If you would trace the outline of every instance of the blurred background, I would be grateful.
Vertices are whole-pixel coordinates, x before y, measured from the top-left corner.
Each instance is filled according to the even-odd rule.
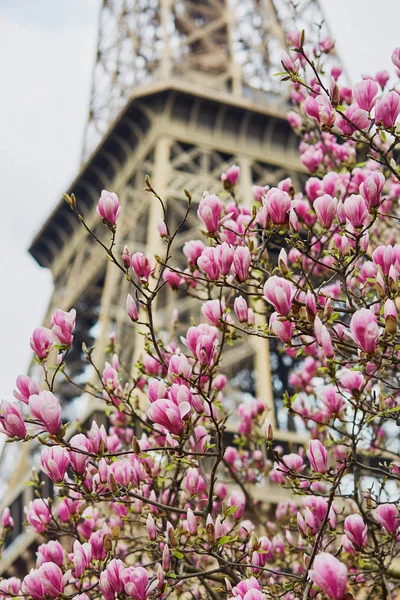
[[[0,77],[3,91],[0,97],[0,123],[1,205],[0,236],[2,250],[0,264],[1,285],[0,302],[0,398],[11,400],[16,376],[27,371],[31,355],[29,340],[32,330],[41,324],[51,291],[50,273],[39,267],[26,251],[31,240],[79,169],[84,129],[88,110],[92,71],[94,65],[100,0],[1,0],[0,5],[0,32],[1,48]],[[373,75],[380,70],[387,69],[393,72],[390,57],[393,48],[400,45],[398,26],[400,19],[400,2],[396,0],[355,0],[320,0],[328,24],[337,43],[337,49],[350,79],[354,83],[364,75]]]

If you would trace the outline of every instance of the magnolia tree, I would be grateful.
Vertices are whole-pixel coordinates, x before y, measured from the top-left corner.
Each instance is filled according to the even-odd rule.
[[[255,187],[253,207],[243,205],[237,191],[239,168],[233,165],[221,178],[225,192],[219,196],[205,193],[198,206],[199,236],[182,247],[188,266],[175,268],[174,236],[166,219],[166,206],[147,178],[145,187],[164,212],[157,229],[165,245],[164,259],[151,257],[116,243],[120,205],[116,194],[102,191],[97,210],[109,232],[109,243],[101,243],[109,259],[123,272],[133,288],[125,303],[130,320],[144,333],[143,349],[133,373],[127,375],[115,354],[104,364],[93,365],[97,379],[86,392],[102,399],[110,414],[109,431],[94,421],[87,432],[71,434],[69,426],[62,423],[56,381],[68,376],[68,352],[74,342],[75,311],[54,311],[49,328],[36,328],[30,343],[43,373],[41,385],[24,375],[17,379],[16,403],[2,401],[1,427],[10,440],[42,444],[41,469],[55,484],[55,501],[45,498],[37,476],[32,479],[36,497],[25,509],[26,521],[44,540],[38,548],[36,566],[21,580],[13,577],[0,581],[0,598],[142,599],[175,597],[241,600],[399,598],[400,504],[399,488],[400,450],[398,436],[400,338],[397,327],[397,302],[400,267],[400,245],[396,245],[399,215],[400,173],[396,160],[400,98],[386,71],[362,80],[352,88],[340,84],[341,69],[323,67],[334,46],[328,39],[309,49],[303,33],[290,35],[291,55],[283,56],[284,79],[291,81],[293,109],[288,119],[300,138],[301,161],[311,175],[301,190],[288,178],[272,188]],[[227,382],[221,363],[227,345],[238,344],[247,336],[278,340],[282,351],[295,358],[285,409],[310,432],[310,441],[294,453],[286,452],[275,440],[269,410],[259,399],[246,400],[237,408],[238,426],[233,441],[227,441],[223,390]],[[185,290],[198,300],[203,318],[186,328],[185,337],[164,339],[153,326],[154,303],[163,286]],[[254,484],[268,481],[282,490],[282,501],[272,509],[253,499]],[[2,517],[3,541],[14,525],[7,508]],[[88,231],[73,195],[65,198]],[[397,48],[391,57],[400,77],[400,52]],[[85,360],[93,364],[92,351],[84,347]],[[59,357],[55,368],[50,365],[55,347]]]

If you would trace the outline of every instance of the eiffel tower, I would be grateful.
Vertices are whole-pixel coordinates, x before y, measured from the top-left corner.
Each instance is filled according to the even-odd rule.
[[[131,250],[155,254],[159,244],[154,233],[159,214],[157,204],[143,191],[145,174],[149,174],[153,187],[167,203],[170,227],[181,220],[185,207],[184,187],[198,203],[205,189],[214,194],[221,191],[220,175],[233,163],[241,168],[239,196],[246,201],[252,185],[272,185],[289,175],[298,187],[302,172],[298,154],[298,142],[286,120],[288,89],[274,74],[282,69],[280,62],[289,30],[307,28],[307,37],[328,35],[318,0],[271,0],[103,0],[100,12],[98,42],[89,113],[84,139],[81,169],[67,191],[76,195],[85,220],[100,239],[107,233],[95,210],[102,188],[118,193],[123,207],[117,242],[120,250],[126,243]],[[44,324],[48,326],[52,310],[76,308],[78,317],[73,349],[69,357],[69,376],[83,387],[93,374],[82,367],[81,352],[82,342],[95,345],[95,361],[101,365],[111,333],[116,336],[120,360],[126,365],[134,364],[136,337],[124,306],[129,284],[105,257],[101,248],[89,237],[62,198],[31,244],[30,252],[39,264],[53,273],[54,289]],[[248,395],[259,395],[270,408],[269,416],[283,443],[300,439],[282,416],[283,394],[288,385],[288,363],[266,342],[254,337],[226,354],[223,367],[231,386],[226,399],[231,410]],[[40,448],[8,444],[1,460],[4,506],[10,506],[16,528],[0,562],[0,574],[14,575],[32,566],[36,535],[24,527],[23,506],[32,499],[32,488],[24,486],[40,456]],[[165,286],[158,300],[154,325],[163,330],[174,307],[183,323],[199,310],[193,299],[173,293]],[[67,382],[56,390],[64,405],[64,417],[71,421],[89,419],[100,407]],[[192,215],[177,236],[175,248],[198,236],[198,220]],[[267,492],[272,502],[280,500],[273,488]]]

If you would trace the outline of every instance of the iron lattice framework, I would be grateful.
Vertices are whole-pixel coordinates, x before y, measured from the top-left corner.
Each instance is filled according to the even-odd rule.
[[[306,27],[308,40],[328,35],[318,0],[213,0],[102,0],[99,23],[99,34],[88,121],[84,139],[83,159],[87,158],[137,89],[149,83],[175,79],[214,90],[217,94],[223,92],[273,105],[280,105],[288,86],[283,88],[275,74],[281,70],[281,54],[286,45],[286,31]]]

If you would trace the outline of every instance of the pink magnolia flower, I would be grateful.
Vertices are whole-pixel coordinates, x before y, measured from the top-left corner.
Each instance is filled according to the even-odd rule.
[[[121,209],[119,201],[117,194],[103,190],[99,199],[97,207],[97,211],[100,217],[105,220],[111,225],[115,225],[115,224],[120,213]]]
[[[329,600],[342,600],[344,596],[347,583],[348,572],[347,567],[331,554],[323,552],[319,554],[315,557],[310,575],[312,582],[318,587],[328,596]]]
[[[377,73],[376,72],[375,78],[378,83],[382,89],[382,91],[385,87],[390,78],[388,71],[384,70]]]
[[[221,245],[217,246],[215,250],[219,266],[222,274],[226,276],[230,273],[234,257],[234,249],[231,245],[224,241]]]
[[[110,561],[105,571],[103,571],[101,575],[106,575],[106,578],[113,591],[119,594],[123,592],[124,586],[122,575],[125,569],[124,564],[120,559],[115,559],[115,558]],[[102,587],[101,582],[100,580],[100,587]]]
[[[356,547],[360,548],[366,545],[368,533],[368,529],[361,515],[357,514],[353,514],[345,518],[344,527],[344,532],[347,537]]]
[[[296,289],[293,283],[283,278],[276,276],[270,276],[267,280],[264,286],[264,299],[271,304],[278,313],[284,316],[288,315],[292,307],[294,297],[296,293]]]
[[[28,376],[24,375],[17,376],[16,384],[17,390],[13,390],[13,394],[16,399],[28,405],[30,396],[34,394],[38,394],[40,391],[39,385]]]
[[[224,185],[224,187],[228,186],[229,187],[234,187],[236,184],[238,180],[240,173],[240,167],[236,165],[232,165],[226,172],[221,174],[221,180]]]
[[[125,591],[129,596],[135,600],[146,600],[147,595],[148,575],[146,570],[142,567],[128,567],[123,570],[121,574],[121,578],[124,584]]]
[[[23,416],[17,405],[3,400],[0,403],[0,421],[1,431],[11,438],[16,438],[21,439],[25,438],[27,432]]]
[[[396,91],[392,91],[386,94],[376,102],[375,111],[375,120],[376,124],[391,128],[395,126],[397,119],[400,113],[400,96]]]
[[[369,220],[369,213],[367,205],[364,199],[361,195],[356,195],[354,194],[347,197],[343,205],[345,214],[347,218],[351,224],[355,229],[362,228],[368,224]]]
[[[304,103],[303,107],[308,116],[316,119],[318,123],[323,125],[327,127],[333,127],[335,120],[335,114],[331,103],[329,99],[324,96],[319,95],[315,98],[309,96]]]
[[[4,529],[8,528],[11,529],[14,527],[14,521],[12,517],[11,516],[11,512],[9,507],[6,507],[3,511],[2,515],[1,516],[1,524]]]
[[[48,391],[44,391],[30,397],[29,406],[32,417],[38,420],[48,432],[54,435],[58,433],[61,423],[61,407],[58,400],[54,394]]]
[[[189,534],[193,536],[196,536],[198,532],[197,522],[196,517],[193,512],[190,508],[188,508],[187,513],[186,521]]]
[[[349,107],[344,113],[345,116],[339,115],[336,121],[337,125],[344,135],[349,136],[353,134],[356,129],[365,130],[370,126],[371,122],[369,115],[367,111],[360,108],[357,103],[352,103]]]
[[[340,372],[338,382],[339,386],[353,394],[357,391],[361,390],[364,383],[364,376],[358,371],[345,369]]]
[[[350,324],[350,330],[354,339],[364,352],[371,354],[375,352],[377,345],[380,332],[376,316],[369,310],[364,308],[355,312],[352,317]]]
[[[147,283],[152,269],[150,261],[148,257],[141,252],[136,252],[132,257],[131,262],[132,268],[139,279],[142,283]]]
[[[294,330],[294,326],[291,322],[281,318],[277,312],[273,312],[271,316],[269,322],[269,327],[271,332],[279,338],[282,342],[287,343],[291,341],[293,337]]]
[[[187,259],[190,264],[196,264],[198,257],[201,255],[204,248],[205,247],[203,242],[199,240],[192,240],[185,243],[183,247],[183,252]]]
[[[216,232],[219,226],[221,214],[222,214],[223,206],[222,202],[218,196],[214,195],[206,195],[200,202],[199,207],[197,213],[200,220],[202,221],[206,228],[207,232],[212,233]]]
[[[225,304],[223,300],[216,299],[207,301],[203,304],[201,309],[203,314],[212,324],[216,326],[220,325],[220,321],[223,317],[223,313],[225,309]]]
[[[359,189],[361,194],[369,207],[374,207],[378,206],[383,188],[385,184],[385,178],[383,173],[375,171],[364,180],[361,184]]]
[[[327,466],[328,454],[325,448],[321,442],[316,439],[310,440],[309,446],[307,452],[307,456],[314,471],[321,474],[326,473]]]
[[[26,575],[23,581],[21,589],[24,594],[27,594],[33,598],[33,600],[44,600],[44,592],[42,584],[40,580],[39,574],[38,570],[32,568],[27,576]]]
[[[371,79],[365,79],[354,86],[353,92],[354,98],[356,102],[360,108],[369,112],[375,104],[375,99],[377,94],[379,90],[377,83]]]
[[[396,259],[394,250],[393,246],[389,245],[380,245],[373,251],[372,255],[372,259],[375,265],[380,266],[384,275],[388,275],[391,267],[395,264]]]
[[[244,282],[249,276],[249,271],[251,263],[251,254],[249,248],[246,246],[239,246],[235,248],[234,257],[234,261],[233,259],[234,268],[237,278],[240,282]]]
[[[51,447],[47,447],[42,450],[41,457],[41,465],[43,470],[53,482],[58,483],[62,482],[69,465],[70,461],[67,450],[59,446],[53,446]]]
[[[215,281],[219,279],[221,272],[219,263],[218,258],[218,252],[216,248],[210,247],[206,247],[202,252],[201,256],[198,258],[197,263],[200,269],[206,274],[207,278],[211,281]]]
[[[59,342],[61,344],[68,346],[72,346],[73,337],[72,333],[75,327],[76,319],[76,310],[72,309],[68,312],[62,311],[61,309],[57,309],[54,313],[51,318],[51,325],[53,333],[55,337]]]
[[[289,211],[291,207],[291,199],[288,193],[280,190],[279,188],[271,188],[267,193],[264,201],[270,218],[273,224],[284,224],[287,220]]]
[[[184,481],[184,486],[187,492],[191,496],[199,495],[204,492],[207,488],[203,478],[200,474],[199,469],[193,467],[189,467],[186,474]]]
[[[38,358],[42,360],[47,358],[51,350],[54,341],[54,337],[53,332],[49,329],[44,327],[40,327],[35,329],[32,335],[30,342],[31,349],[34,351]]]
[[[51,520],[51,513],[49,509],[45,503],[42,499],[36,499],[28,503],[28,507],[25,507],[25,512],[26,518],[29,524],[39,533],[45,531],[47,527]]]
[[[389,534],[393,534],[397,533],[399,526],[400,520],[398,516],[398,511],[395,504],[380,504],[375,511],[375,519]]]
[[[166,224],[164,220],[160,218],[157,223],[157,230],[161,238],[163,238],[167,237],[167,228]]]
[[[248,308],[246,300],[241,296],[237,296],[239,297],[235,298],[234,305],[234,310],[237,318],[240,323],[246,323],[248,320]]]
[[[138,320],[138,310],[136,302],[130,294],[128,294],[126,300],[126,309],[127,313],[130,318],[134,322]]]
[[[15,577],[8,577],[10,578],[0,580],[0,597],[5,600],[11,600],[15,597],[19,597],[21,589],[21,582],[19,578]]]
[[[55,540],[50,540],[49,542],[42,544],[38,547],[37,556],[37,567],[39,567],[43,564],[47,562],[52,562],[56,564],[60,567],[62,567],[64,560],[65,555],[64,550],[60,543]]]
[[[293,111],[289,111],[287,115],[287,118],[290,125],[293,129],[300,128],[302,124],[302,120],[301,116],[297,113]]]
[[[89,458],[87,453],[91,451],[91,444],[89,438],[84,434],[80,433],[73,436],[70,440],[69,460],[73,469],[77,474],[81,475],[85,473],[86,468]]]
[[[332,198],[329,194],[325,194],[315,199],[313,206],[317,215],[319,221],[324,228],[329,229],[333,222],[334,218],[336,214],[337,204],[337,198]]]
[[[246,504],[246,500],[244,494],[240,491],[233,491],[230,495],[226,504],[230,507],[236,507],[236,511],[233,514],[233,519],[240,520],[243,516]]]
[[[153,402],[150,407],[148,414],[151,420],[165,428],[168,432],[178,435],[182,432],[184,419],[187,418],[190,413],[190,404],[187,402],[183,402],[177,406],[173,401],[165,399],[160,399]]]
[[[400,48],[398,47],[399,48],[395,48],[391,56],[392,63],[394,64],[397,69],[400,69]]]
[[[170,359],[168,367],[168,376],[171,382],[183,383],[189,379],[191,375],[192,368],[187,358],[184,354],[173,354]]]
[[[85,570],[89,568],[92,558],[92,551],[91,544],[87,542],[82,544],[76,539],[73,545],[73,553],[69,555],[74,565],[74,574],[78,579],[82,576]]]

